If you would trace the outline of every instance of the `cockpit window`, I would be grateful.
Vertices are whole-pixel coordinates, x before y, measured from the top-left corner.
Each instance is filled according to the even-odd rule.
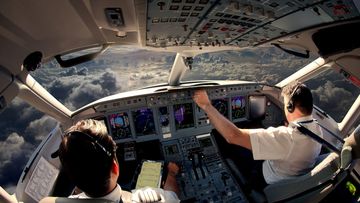
[[[8,193],[13,194],[15,191],[18,180],[28,160],[37,147],[47,136],[56,125],[57,121],[49,116],[45,115],[22,100],[16,97],[4,110],[0,112],[0,184]]]
[[[360,93],[360,89],[347,80],[344,76],[333,69],[328,68],[328,69],[314,78],[307,81],[306,84],[312,91],[314,99],[314,104],[319,107],[332,117],[336,122],[341,122],[352,105],[357,98]]]
[[[314,60],[316,57],[311,55],[309,59],[300,58],[289,54],[280,50],[280,49],[273,47],[257,47],[255,48],[250,48],[239,51],[226,51],[202,54],[195,57],[193,63],[192,70],[187,72],[183,78],[183,80],[239,80],[263,82],[272,85],[274,85],[303,67]]]
[[[167,82],[170,70],[175,57],[175,53],[170,53],[150,51],[129,46],[115,46],[109,48],[102,54],[97,57],[93,60],[85,63],[80,64],[70,68],[61,68],[59,64],[54,60],[43,65],[43,68],[31,73],[34,78],[58,100],[71,110],[75,110],[91,102],[109,95],[136,89],[151,85]],[[72,54],[76,56],[84,54],[83,50]]]

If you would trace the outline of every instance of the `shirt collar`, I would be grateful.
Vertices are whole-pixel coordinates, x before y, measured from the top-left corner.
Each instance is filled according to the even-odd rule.
[[[122,190],[119,184],[117,184],[117,186],[108,194],[104,196],[96,198],[93,199],[103,199],[104,199],[113,201],[117,203],[121,202],[121,198]],[[69,196],[73,198],[88,199],[92,199],[94,198],[88,196],[84,193],[82,193],[78,195]]]
[[[105,199],[110,200],[116,202],[120,202],[121,196],[122,191],[120,186],[118,183],[117,185],[114,189],[113,191],[106,195],[102,197],[101,198],[101,199]]]
[[[312,121],[313,120],[313,116],[311,115],[307,116],[306,116],[295,119],[297,120],[292,121],[292,123],[302,122],[307,121]]]
[[[312,115],[308,115],[310,116],[306,116],[298,118],[290,123],[289,122],[289,127],[290,127],[294,128],[298,126],[297,122],[298,123],[301,122],[312,121],[314,120]]]

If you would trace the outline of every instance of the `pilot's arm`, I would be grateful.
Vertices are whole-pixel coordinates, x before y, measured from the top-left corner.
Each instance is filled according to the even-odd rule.
[[[175,163],[171,162],[170,161],[167,167],[168,171],[168,172],[166,180],[164,187],[165,190],[173,191],[174,192],[179,196],[179,194],[180,194],[178,185],[176,181],[176,176],[179,172],[179,168]]]
[[[251,150],[251,145],[249,133],[249,130],[245,129],[240,129],[236,127],[233,123],[226,118],[220,113],[217,110],[211,103],[205,90],[196,90],[193,95],[193,99],[198,106],[207,113],[207,115],[209,118],[212,124],[219,133],[226,139],[228,143],[233,144],[239,145],[246,148]]]

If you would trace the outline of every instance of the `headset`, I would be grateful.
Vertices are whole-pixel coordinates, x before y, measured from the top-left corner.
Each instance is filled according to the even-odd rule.
[[[289,113],[293,113],[295,109],[294,100],[293,102],[293,97],[298,89],[302,86],[304,85],[301,84],[299,85],[297,85],[293,92],[290,94],[290,97],[288,102],[286,106],[287,109]]]

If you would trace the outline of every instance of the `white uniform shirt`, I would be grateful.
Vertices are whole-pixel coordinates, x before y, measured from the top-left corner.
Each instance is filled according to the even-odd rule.
[[[161,201],[158,202],[165,202],[176,203],[180,202],[180,201],[175,193],[171,191],[164,190],[160,188],[151,188],[147,187],[145,188],[141,188],[137,190],[133,190],[132,193],[126,191],[122,191],[120,185],[116,185],[118,186],[110,193],[105,196],[97,198],[93,198],[94,199],[103,199],[110,200],[116,203],[120,203],[121,202],[126,203],[131,202],[133,203],[140,202],[136,192],[139,190],[154,190],[160,197],[161,195]],[[68,197],[70,198],[85,199],[89,199],[93,197],[88,197],[85,193],[81,193],[77,195],[72,195]]]
[[[305,135],[300,132],[290,123],[289,127],[282,126],[277,128],[271,127],[264,129],[250,129],[250,138],[254,160],[264,160],[262,169],[265,181],[269,184],[272,184],[284,179],[290,178],[298,175],[305,174],[313,168],[321,149],[321,144],[306,135]],[[304,124],[309,130],[322,137],[322,133],[319,125],[315,122],[312,122]],[[296,120],[293,123],[312,120],[312,116],[307,116]]]

